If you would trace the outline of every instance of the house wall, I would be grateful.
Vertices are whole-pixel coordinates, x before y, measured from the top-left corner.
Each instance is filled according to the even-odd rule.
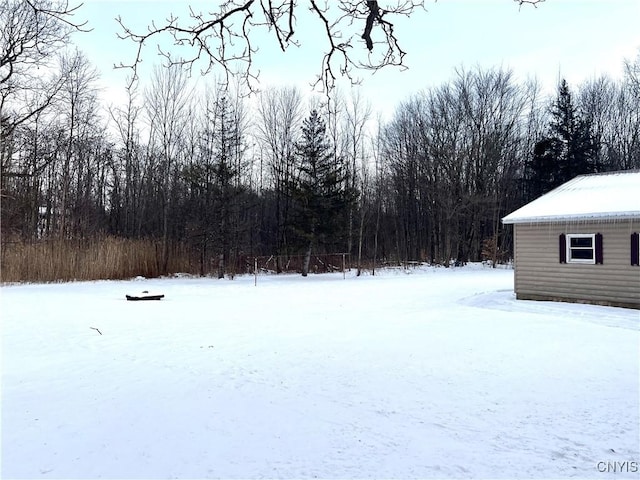
[[[514,224],[515,250],[515,291],[518,299],[542,300],[552,300],[620,306],[640,309],[640,266],[630,266],[630,233],[640,231],[640,219],[613,222],[522,224]],[[601,233],[603,237],[603,264],[585,264],[559,263],[559,235],[562,234]]]

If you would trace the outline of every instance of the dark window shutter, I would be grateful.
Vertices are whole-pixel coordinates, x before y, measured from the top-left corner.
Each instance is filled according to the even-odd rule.
[[[640,234],[636,232],[631,234],[631,249],[630,247],[631,255],[631,265],[636,266],[640,266],[640,249],[639,242]]]
[[[564,234],[560,234],[559,239],[559,262],[562,263],[566,263],[566,235]]]
[[[599,233],[598,232],[595,236],[595,263],[598,264],[603,264],[603,235]]]

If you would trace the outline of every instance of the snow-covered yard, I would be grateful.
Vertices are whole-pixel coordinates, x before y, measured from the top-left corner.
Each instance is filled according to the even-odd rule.
[[[639,311],[596,306],[516,301],[512,293],[513,271],[474,267],[394,271],[358,278],[352,275],[278,276],[246,277],[224,280],[186,278],[13,286],[0,288],[2,332],[2,478],[395,478],[639,478],[640,472]],[[124,295],[146,289],[165,294],[162,301],[127,302]]]

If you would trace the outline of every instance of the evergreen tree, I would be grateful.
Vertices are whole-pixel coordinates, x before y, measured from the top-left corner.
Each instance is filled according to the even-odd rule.
[[[320,245],[327,247],[335,246],[344,234],[348,210],[355,197],[347,186],[345,170],[343,162],[332,154],[332,148],[326,137],[326,126],[316,110],[313,110],[308,118],[303,121],[302,132],[302,140],[297,144],[298,170],[297,180],[292,189],[296,203],[297,213],[295,227],[305,246],[305,254],[302,272],[303,276],[307,276],[312,250]]]
[[[551,138],[544,138],[534,144],[533,155],[527,166],[529,171],[527,182],[527,200],[532,200],[551,190],[557,185],[558,171],[558,164],[557,160],[560,155],[560,143]]]
[[[530,200],[566,182],[579,175],[597,172],[600,168],[597,158],[597,142],[591,130],[591,123],[582,115],[574,104],[567,82],[563,79],[558,88],[558,95],[550,110],[551,119],[546,136],[535,144],[533,155],[527,166],[529,171],[528,175]]]

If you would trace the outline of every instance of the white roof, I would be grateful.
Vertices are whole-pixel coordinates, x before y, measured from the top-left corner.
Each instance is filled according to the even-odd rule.
[[[640,170],[579,176],[513,212],[501,220],[506,224],[549,222],[571,220],[640,218]]]

